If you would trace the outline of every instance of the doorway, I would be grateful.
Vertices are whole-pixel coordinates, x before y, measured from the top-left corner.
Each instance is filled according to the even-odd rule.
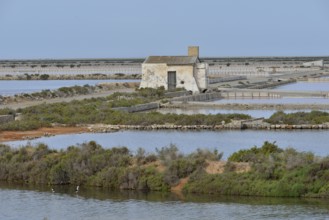
[[[168,71],[168,90],[175,90],[176,88],[176,83],[177,85],[176,80],[176,71]]]

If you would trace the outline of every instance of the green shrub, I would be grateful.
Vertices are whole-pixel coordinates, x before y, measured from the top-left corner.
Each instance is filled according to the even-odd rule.
[[[320,124],[324,123],[329,122],[329,113],[320,111],[302,112],[289,113],[287,114],[281,111],[275,113],[268,119],[266,121],[272,124],[291,124],[289,125],[297,124],[295,125],[304,124]]]

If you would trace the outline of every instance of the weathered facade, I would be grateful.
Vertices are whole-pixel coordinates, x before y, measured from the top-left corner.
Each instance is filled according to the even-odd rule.
[[[207,81],[208,67],[208,63],[201,63],[198,57],[199,55],[199,51],[198,47],[189,47],[189,51],[188,56],[151,56],[146,59],[142,65],[142,81],[140,87],[143,88],[157,88],[163,86],[167,90],[173,90],[177,88],[183,88],[194,93],[199,93],[207,89],[208,82]]]

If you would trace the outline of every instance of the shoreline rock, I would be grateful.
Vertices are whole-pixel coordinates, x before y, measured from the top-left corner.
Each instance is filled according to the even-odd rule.
[[[299,125],[277,124],[269,124],[265,122],[254,124],[249,124],[242,121],[238,122],[230,123],[222,125],[169,125],[171,124],[165,125],[145,125],[147,126],[139,125],[104,125],[100,124],[87,126],[89,131],[93,133],[107,133],[114,132],[122,130],[243,130],[247,129],[256,130],[301,130],[303,129],[312,130],[329,129],[329,125],[327,124],[316,125],[314,124],[306,125],[308,124]]]

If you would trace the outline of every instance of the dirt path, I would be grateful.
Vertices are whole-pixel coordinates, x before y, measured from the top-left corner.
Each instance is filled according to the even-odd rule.
[[[134,88],[126,88],[122,89],[118,89],[91,94],[85,95],[80,95],[72,97],[60,98],[49,99],[45,100],[35,101],[27,101],[16,103],[11,103],[3,105],[0,105],[0,108],[9,108],[13,109],[24,108],[41,104],[45,103],[46,104],[56,103],[61,102],[69,102],[75,100],[80,100],[93,98],[104,97],[108,96],[116,92],[133,92],[134,90]]]
[[[41,128],[36,130],[28,131],[6,131],[0,132],[0,142],[13,141],[18,140],[31,139],[40,137],[45,136],[49,136],[61,134],[67,134],[84,133],[89,131],[87,128],[83,127],[53,127],[51,128]]]

